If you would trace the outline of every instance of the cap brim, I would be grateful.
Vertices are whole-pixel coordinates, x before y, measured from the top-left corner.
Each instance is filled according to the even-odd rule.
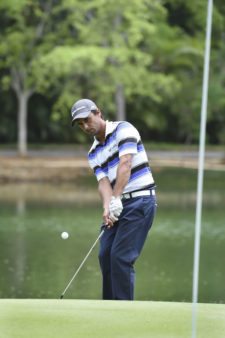
[[[73,127],[75,122],[78,118],[79,119],[86,118],[90,115],[91,111],[87,111],[89,112],[84,112],[76,115],[73,119],[71,123],[72,125]]]

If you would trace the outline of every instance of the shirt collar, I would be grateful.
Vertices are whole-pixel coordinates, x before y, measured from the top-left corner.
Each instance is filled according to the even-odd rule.
[[[112,122],[111,122],[107,120],[106,120],[105,135],[105,140],[107,136],[109,133],[110,133],[112,128],[111,129]],[[94,139],[96,145],[99,144],[100,144],[100,143],[95,136]]]

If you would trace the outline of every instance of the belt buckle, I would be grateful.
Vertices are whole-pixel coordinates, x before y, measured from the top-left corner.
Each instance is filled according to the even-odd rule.
[[[122,196],[122,200],[126,200],[131,198],[131,196],[132,198],[131,193],[124,193]]]

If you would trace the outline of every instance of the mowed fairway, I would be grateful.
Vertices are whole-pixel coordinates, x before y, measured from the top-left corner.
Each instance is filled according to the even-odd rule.
[[[132,302],[122,301],[74,300],[44,300],[2,299],[0,302],[0,338],[62,338],[84,338],[88,337],[95,338],[147,338],[151,337],[156,338],[161,337],[174,338],[191,337],[192,305],[188,303],[137,301]],[[198,304],[198,328],[197,337],[208,338],[220,338],[225,337],[225,305],[219,304]]]

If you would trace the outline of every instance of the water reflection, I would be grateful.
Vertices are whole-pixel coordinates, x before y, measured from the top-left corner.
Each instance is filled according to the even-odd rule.
[[[16,187],[9,185],[1,185],[0,190],[0,250],[1,255],[0,266],[1,271],[0,280],[0,297],[6,298],[58,298],[65,286],[84,257],[96,237],[100,223],[102,210],[95,181],[85,185],[81,182],[57,185],[45,184],[21,184]],[[195,213],[195,192],[192,180],[195,180],[195,176],[188,177],[186,184],[189,189],[183,189],[184,182],[182,174],[181,179],[176,175],[176,189],[163,185],[158,187],[158,213],[142,254],[136,265],[137,274],[136,299],[151,300],[191,301],[193,252]],[[202,232],[199,298],[200,302],[225,302],[225,292],[224,288],[225,272],[224,262],[221,258],[225,256],[224,205],[224,188],[213,190],[209,187],[205,192],[204,199]],[[101,298],[101,277],[97,259],[97,250],[95,250],[81,271],[68,293],[68,298]],[[70,235],[69,239],[65,241],[60,238],[61,231],[68,231]]]
[[[24,183],[16,185],[7,184],[0,186],[0,204],[3,203],[15,204],[18,214],[23,214],[26,210],[26,203],[32,203],[43,204],[48,203],[61,204],[71,204],[76,203],[80,204],[84,203],[97,204],[100,202],[98,193],[96,187],[96,182],[90,186],[69,183],[61,184],[28,184]],[[195,207],[196,201],[196,189],[188,190],[174,190],[165,191],[159,187],[157,189],[157,197],[159,205],[165,207],[175,206],[190,207]],[[204,207],[220,207],[224,206],[225,200],[225,191],[204,191],[203,202]]]
[[[19,196],[16,202],[16,208],[18,216],[23,215],[25,213],[26,209],[26,202],[23,196]]]

